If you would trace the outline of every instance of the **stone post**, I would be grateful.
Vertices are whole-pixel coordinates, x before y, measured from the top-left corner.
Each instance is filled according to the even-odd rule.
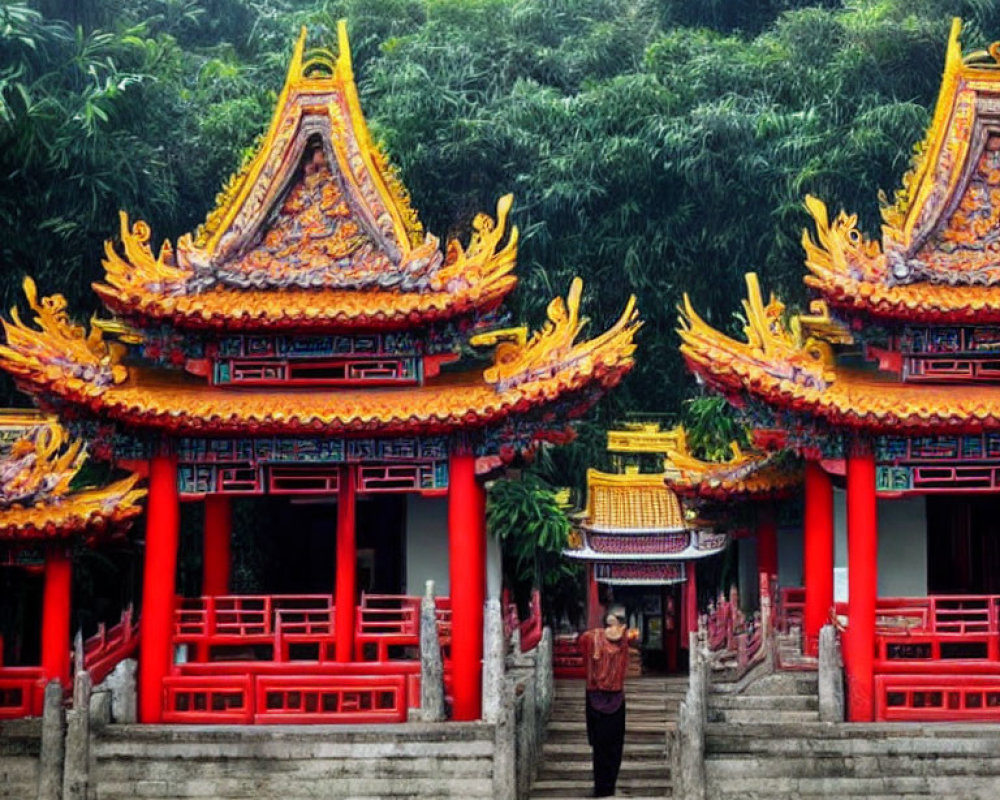
[[[834,626],[828,623],[820,629],[819,639],[818,680],[819,706],[819,717],[822,722],[843,722],[845,717],[845,702],[842,663],[839,637]]]
[[[445,719],[445,701],[443,679],[443,665],[437,626],[437,620],[433,580],[427,580],[425,594],[421,601],[420,640],[421,674],[421,720],[428,722],[437,722]]]
[[[483,720],[490,723],[498,722],[501,712],[501,699],[505,677],[504,673],[505,647],[502,613],[499,598],[491,597],[486,601],[484,617],[484,651],[482,692],[483,696]]]
[[[521,713],[518,720],[517,775],[518,798],[527,797],[533,776],[537,758],[536,719],[536,691],[533,668],[521,674],[519,682],[523,688],[521,696]]]
[[[682,797],[686,800],[706,800],[706,780],[704,758],[708,666],[699,636],[695,633],[690,634],[690,670],[688,691],[680,706],[677,742],[677,755],[675,761],[675,796]]]
[[[73,709],[68,713],[63,782],[63,800],[87,800],[89,771],[90,704],[91,690],[91,678],[88,672],[81,670],[76,673],[74,684]]]
[[[61,683],[57,680],[53,680],[45,687],[43,712],[37,800],[61,800],[62,792],[64,749],[64,733],[65,721],[63,705],[63,691]]]
[[[539,739],[544,736],[545,729],[550,716],[554,692],[553,659],[553,650],[552,631],[547,625],[543,630],[536,652],[535,677]]]
[[[133,659],[124,659],[116,665],[114,669],[105,682],[111,693],[112,717],[115,722],[123,724],[131,724],[137,722],[137,699],[136,676],[137,662]]]
[[[517,730],[515,699],[507,680],[503,680],[500,685],[499,711],[495,726],[493,769],[493,797],[497,800],[517,800],[517,791],[516,738]]]

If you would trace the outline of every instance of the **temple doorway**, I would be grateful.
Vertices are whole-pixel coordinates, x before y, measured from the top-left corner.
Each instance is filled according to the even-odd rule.
[[[927,497],[927,540],[928,594],[1000,594],[1000,496],[993,495],[973,496],[932,496]]]
[[[239,593],[294,594],[329,594],[334,591],[336,568],[337,503],[335,497],[300,497],[269,496],[237,499],[233,509],[233,539],[247,540],[248,547],[234,547],[233,591]],[[404,569],[405,496],[390,494],[358,497],[356,506],[357,568],[358,593],[397,594],[402,593]]]

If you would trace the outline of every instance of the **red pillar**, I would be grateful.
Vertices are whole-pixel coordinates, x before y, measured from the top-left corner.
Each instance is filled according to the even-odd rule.
[[[146,539],[143,580],[143,597],[140,621],[140,651],[138,688],[139,700],[139,720],[143,723],[156,723],[162,720],[163,680],[170,670],[172,659],[171,651],[179,534],[179,497],[177,483],[177,464],[175,456],[161,455],[152,458],[150,465]]]
[[[855,445],[847,460],[848,587],[848,626],[844,641],[844,656],[847,672],[847,690],[848,720],[854,722],[872,721],[874,717],[874,646],[877,585],[877,525],[875,465],[873,453]]]
[[[69,555],[63,548],[55,546],[46,551],[42,609],[41,664],[46,683],[57,678],[64,688],[70,686],[70,628],[72,568]]]
[[[475,457],[468,452],[452,453],[450,458],[448,503],[449,517],[449,572],[452,620],[453,720],[478,720],[481,716],[481,695],[483,640],[483,606],[485,598],[485,563],[486,541],[485,516],[485,491],[475,478]]]
[[[688,635],[692,632],[698,632],[698,605],[697,582],[697,562],[691,561],[686,564],[687,578],[685,585],[685,603],[686,627]]]
[[[803,629],[805,649],[808,654],[816,655],[818,648],[818,638],[821,627],[828,622],[830,609],[833,604],[834,534],[833,501],[833,491],[830,477],[816,461],[807,461],[805,468],[804,570],[805,601]]]
[[[777,527],[776,516],[774,506],[769,502],[759,504],[757,511],[757,525],[756,529],[758,574],[763,573],[767,574],[772,582],[778,575]]]
[[[600,614],[602,610],[599,598],[599,594],[598,583],[596,579],[595,566],[593,563],[587,565],[587,627],[592,628],[603,626],[603,621]]]
[[[355,509],[356,495],[356,472],[354,466],[343,466],[340,472],[337,517],[335,608],[335,659],[340,662],[351,662],[354,655],[355,615],[357,599],[357,559]]]
[[[226,595],[230,592],[231,552],[231,499],[225,495],[206,495],[204,506],[203,573],[202,594],[208,596]]]

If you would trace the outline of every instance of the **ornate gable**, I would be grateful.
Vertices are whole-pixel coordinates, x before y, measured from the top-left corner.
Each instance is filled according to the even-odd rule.
[[[123,211],[121,223],[122,253],[110,241],[105,248],[106,283],[94,286],[113,310],[147,316],[202,316],[209,308],[234,305],[218,296],[257,290],[314,291],[322,290],[455,295],[456,307],[495,303],[513,287],[517,232],[514,227],[506,237],[506,220],[512,201],[508,196],[500,201],[496,220],[479,215],[468,248],[452,239],[443,253],[435,236],[425,233],[406,192],[385,156],[373,142],[361,109],[353,74],[345,22],[338,25],[339,54],[305,51],[305,29],[298,39],[272,122],[255,155],[228,183],[197,233],[180,237],[175,248],[167,241],[155,257],[149,245],[150,227],[140,220],[131,224]],[[178,300],[201,297],[206,308],[179,309]]]

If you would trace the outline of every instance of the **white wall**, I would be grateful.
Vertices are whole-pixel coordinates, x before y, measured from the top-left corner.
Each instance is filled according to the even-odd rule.
[[[435,580],[435,593],[441,597],[450,594],[449,573],[448,525],[447,498],[425,498],[418,495],[407,495],[405,548],[406,552],[406,584],[404,591],[411,595],[423,595],[426,580]],[[486,557],[487,597],[499,597],[501,589],[501,558],[499,545],[494,537],[488,535]]]
[[[879,544],[878,549],[878,593],[879,597],[904,596],[927,596],[927,531],[925,498],[917,496],[894,499],[879,499],[877,507]],[[842,489],[834,489],[835,530],[835,567],[847,571],[846,495]],[[836,600],[847,600],[846,596],[837,596]]]
[[[423,595],[426,580],[435,580],[435,594],[443,596],[449,594],[448,521],[447,498],[425,498],[418,495],[407,495],[405,548],[406,552],[406,593],[412,595]]]

